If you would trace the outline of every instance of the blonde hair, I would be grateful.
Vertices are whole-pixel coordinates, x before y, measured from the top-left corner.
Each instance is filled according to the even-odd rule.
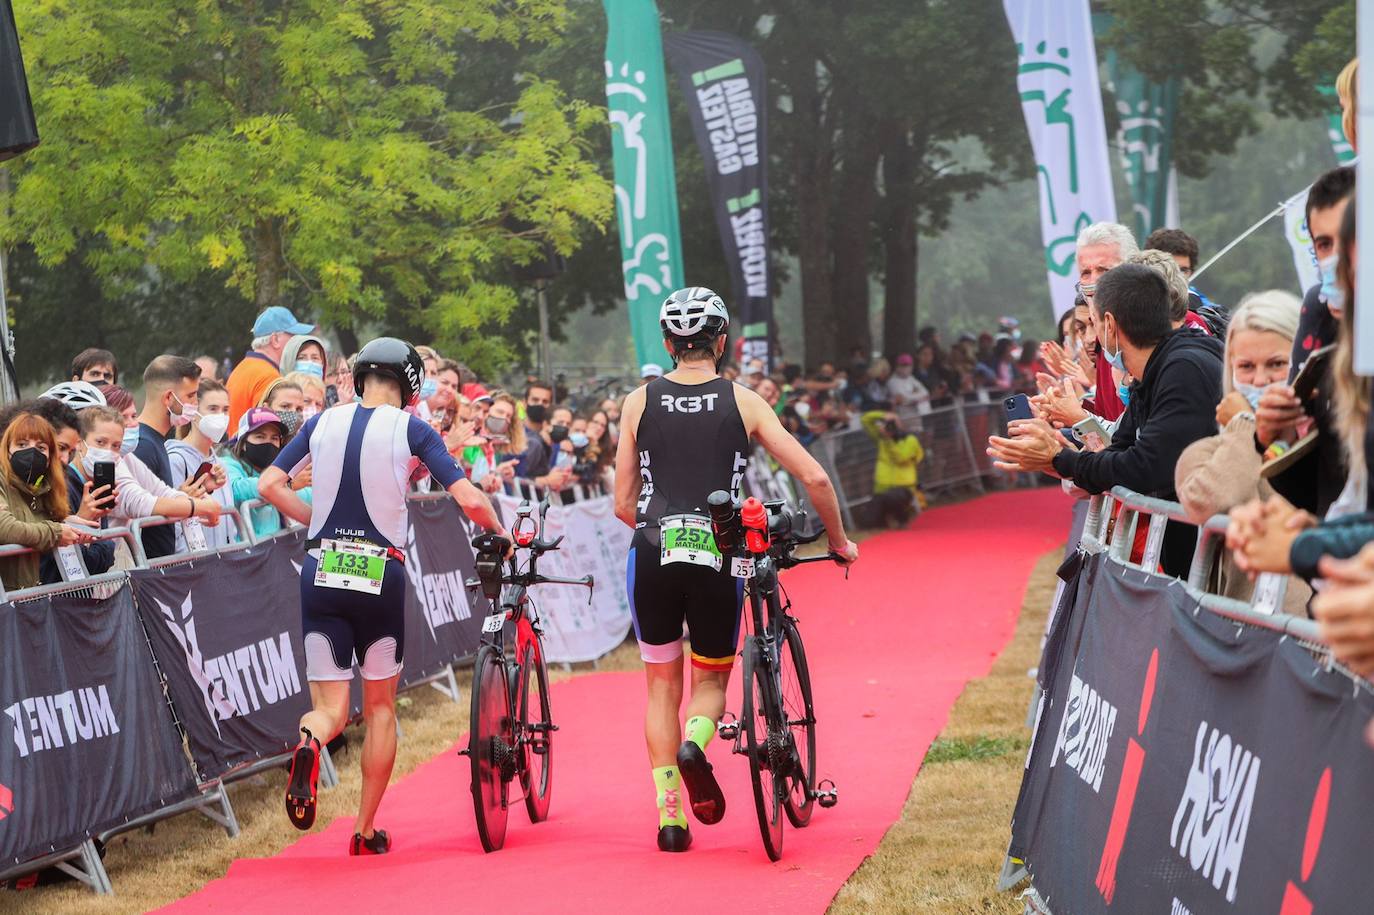
[[[1353,58],[1342,70],[1336,80],[1335,87],[1342,106],[1342,129],[1353,150],[1357,148],[1356,137],[1357,109],[1358,58]]]
[[[517,400],[509,393],[502,391],[491,392],[493,403],[502,402],[510,404],[513,412],[509,422],[508,434],[509,443],[503,453],[510,455],[523,454],[526,448],[526,435],[524,425]]]
[[[293,372],[283,377],[283,381],[288,384],[294,384],[301,389],[303,393],[310,391],[317,393],[320,400],[324,401],[326,394],[326,386],[322,379],[304,372]]]
[[[1333,358],[1334,400],[1336,425],[1344,440],[1348,469],[1364,461],[1364,441],[1371,404],[1371,378],[1356,374],[1353,366],[1354,344],[1355,278],[1350,261],[1351,248],[1356,244],[1356,212],[1353,200],[1343,218],[1338,239],[1339,261],[1337,267],[1337,280],[1344,294],[1345,304],[1341,310],[1337,348]]]
[[[1126,257],[1125,262],[1144,265],[1153,269],[1161,274],[1169,288],[1170,302],[1170,320],[1176,323],[1185,320],[1189,307],[1189,292],[1188,283],[1171,254],[1157,249],[1147,249]]]
[[[1231,366],[1232,346],[1235,335],[1240,331],[1267,332],[1276,333],[1291,343],[1296,336],[1302,302],[1295,295],[1285,290],[1271,289],[1249,294],[1243,298],[1233,314],[1228,325],[1223,364],[1223,393],[1228,394],[1234,390]]]

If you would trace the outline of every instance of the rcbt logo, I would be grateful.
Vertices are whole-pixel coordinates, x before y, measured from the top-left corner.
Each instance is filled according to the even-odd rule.
[[[715,404],[719,394],[714,392],[709,394],[689,396],[674,396],[670,394],[663,394],[661,398],[661,405],[668,413],[687,413],[714,412]]]

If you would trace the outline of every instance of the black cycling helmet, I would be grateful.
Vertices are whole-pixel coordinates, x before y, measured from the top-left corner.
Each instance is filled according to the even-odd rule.
[[[353,372],[355,392],[362,397],[365,376],[369,374],[380,375],[397,381],[401,389],[402,407],[412,405],[418,397],[425,375],[422,358],[412,345],[400,339],[391,337],[379,337],[365,344],[356,357]]]

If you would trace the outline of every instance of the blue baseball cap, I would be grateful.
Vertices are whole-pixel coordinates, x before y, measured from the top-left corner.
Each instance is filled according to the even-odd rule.
[[[264,310],[255,321],[251,332],[254,337],[262,337],[275,333],[282,332],[294,335],[301,335],[310,334],[313,330],[313,325],[305,324],[298,321],[290,310],[282,306],[273,306]]]

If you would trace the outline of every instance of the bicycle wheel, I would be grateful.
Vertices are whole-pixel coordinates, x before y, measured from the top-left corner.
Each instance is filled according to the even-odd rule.
[[[766,657],[761,638],[752,637],[745,655],[741,722],[743,726],[757,816],[765,850],[771,861],[780,860],[783,846],[783,813],[786,778],[779,780],[775,773],[775,764],[785,756],[779,752],[786,733],[785,725],[781,724],[774,693],[771,669]]]
[[[484,850],[491,853],[503,846],[507,828],[509,782],[514,773],[515,765],[512,720],[506,673],[501,655],[493,646],[485,645],[480,648],[475,665],[472,689],[469,755],[472,775],[471,788],[479,836]]]
[[[551,715],[547,673],[542,653],[542,645],[536,641],[526,648],[522,662],[520,706],[520,719],[524,763],[521,773],[521,783],[524,790],[526,810],[532,823],[537,823],[547,819],[550,802],[551,785],[553,725]]]
[[[785,800],[785,809],[789,820],[795,828],[803,828],[808,825],[815,806],[814,790],[816,774],[815,751],[815,719],[809,670],[801,637],[794,621],[787,617],[783,624],[783,640],[780,646],[779,659],[782,707],[789,731],[789,747],[794,755],[793,767]]]

